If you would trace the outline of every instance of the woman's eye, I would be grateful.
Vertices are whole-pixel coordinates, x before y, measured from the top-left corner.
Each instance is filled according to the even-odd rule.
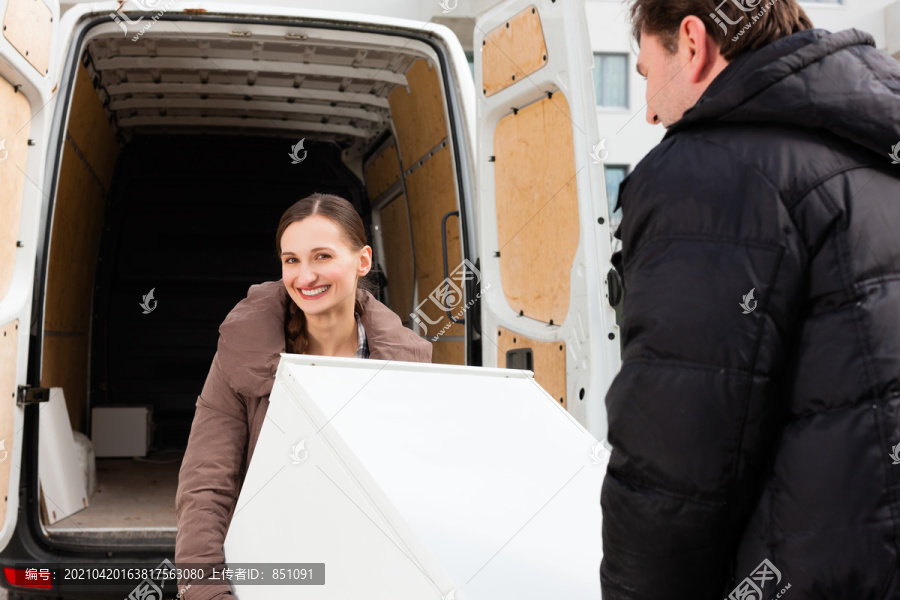
[[[326,257],[330,258],[330,256],[329,254],[321,253],[317,255],[317,259],[319,257]]]
[[[290,257],[292,258],[289,258],[285,259],[285,263],[290,264],[292,263],[290,262],[297,259]]]

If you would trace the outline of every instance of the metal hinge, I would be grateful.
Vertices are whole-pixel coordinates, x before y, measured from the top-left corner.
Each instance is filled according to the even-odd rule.
[[[50,401],[50,388],[23,386],[18,387],[17,405],[24,405]]]

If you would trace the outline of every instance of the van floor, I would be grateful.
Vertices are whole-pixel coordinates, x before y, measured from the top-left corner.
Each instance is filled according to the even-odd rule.
[[[175,499],[182,456],[171,453],[163,453],[147,459],[168,462],[155,462],[137,461],[131,458],[98,458],[96,462],[98,488],[90,498],[88,507],[46,528],[49,536],[75,534],[104,537],[108,533],[114,533],[119,537],[131,533],[140,535],[149,533],[170,534],[173,539],[176,531]]]

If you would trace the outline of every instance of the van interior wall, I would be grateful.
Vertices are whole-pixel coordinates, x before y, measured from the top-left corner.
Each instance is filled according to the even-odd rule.
[[[72,430],[85,432],[88,382],[89,337],[94,274],[101,231],[103,211],[120,148],[84,67],[79,65],[65,137],[52,224],[45,301],[41,380],[41,387],[63,387]]]
[[[447,213],[458,210],[454,165],[440,77],[435,64],[419,58],[407,71],[408,86],[397,86],[388,97],[393,125],[390,137],[393,155],[382,153],[371,156],[364,171],[370,190],[343,163],[340,147],[306,137],[307,159],[294,165],[288,155],[296,140],[273,135],[154,134],[146,131],[132,135],[126,145],[114,131],[86,69],[79,65],[55,204],[47,287],[42,385],[64,387],[73,429],[90,435],[90,407],[152,405],[156,427],[151,447],[158,450],[185,447],[195,406],[216,350],[219,324],[253,284],[281,278],[274,247],[276,226],[286,207],[311,192],[335,193],[349,199],[363,216],[370,235],[380,235],[385,256],[375,258],[386,270],[387,293],[380,295],[409,326],[414,291],[429,321],[428,337],[444,331],[434,344],[433,363],[465,364],[464,330],[461,324],[450,324],[445,312],[428,297],[444,281],[441,221]],[[447,219],[448,266],[453,270],[462,262],[459,219]],[[372,223],[380,223],[384,231],[373,232]]]
[[[55,205],[47,286],[42,385],[63,387],[73,429],[90,435],[90,408],[101,406],[153,406],[155,427],[152,449],[185,448],[195,406],[216,350],[219,324],[254,283],[281,279],[280,261],[275,257],[275,234],[282,212],[295,201],[313,192],[336,193],[353,202],[369,225],[370,210],[361,182],[342,163],[338,147],[307,141],[308,158],[295,166],[288,155],[294,142],[283,138],[203,135],[181,136],[135,136],[121,152],[86,70],[79,66]],[[152,289],[154,310],[146,314],[140,305]]]
[[[410,312],[414,310],[413,298],[414,284],[417,288],[415,306],[425,300],[421,310],[425,313],[428,339],[442,332],[433,343],[433,363],[466,364],[463,324],[451,323],[447,315],[436,302],[429,301],[429,297],[444,281],[441,225],[445,214],[458,210],[453,159],[448,137],[449,127],[445,115],[444,94],[437,69],[425,59],[417,59],[406,72],[408,87],[395,88],[388,97],[396,136],[368,161],[365,171],[368,195],[380,227],[391,308],[398,314],[407,326],[411,326]],[[448,269],[452,272],[462,261],[459,218],[450,217],[446,222]],[[450,303],[454,317],[465,301],[461,295]]]

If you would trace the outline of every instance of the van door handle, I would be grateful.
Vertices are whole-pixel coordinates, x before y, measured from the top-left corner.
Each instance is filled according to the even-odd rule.
[[[611,268],[608,272],[607,276],[608,294],[608,299],[609,303],[612,307],[616,307],[622,299],[624,290],[622,281],[617,270],[615,268]]]
[[[533,352],[532,348],[519,348],[506,351],[506,368],[523,370],[534,371]]]
[[[459,217],[459,211],[451,211],[444,215],[441,223],[442,243],[443,265],[443,271],[444,277],[442,284],[445,286],[443,298],[446,299],[449,288],[448,250],[447,246],[446,223],[447,219],[452,216]],[[450,321],[453,323],[465,324],[465,319],[457,319],[453,317],[445,300],[444,304],[446,313]],[[460,301],[465,298],[464,294]]]

